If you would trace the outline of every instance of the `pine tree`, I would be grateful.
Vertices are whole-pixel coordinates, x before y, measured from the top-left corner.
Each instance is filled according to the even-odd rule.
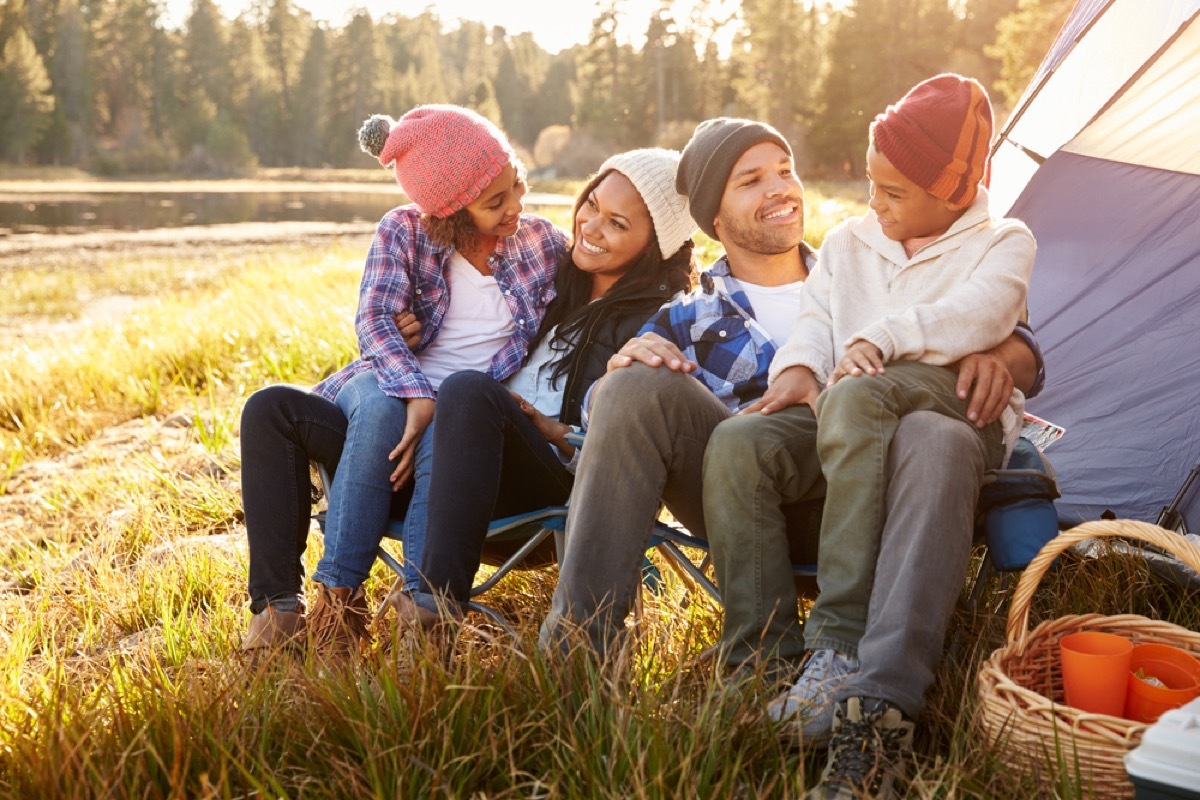
[[[951,48],[960,21],[954,16],[946,0],[856,0],[838,17],[827,52],[827,68],[816,99],[819,108],[810,139],[813,151],[819,161],[845,175],[862,175],[870,121],[919,81],[949,69]]]
[[[25,27],[19,26],[9,29],[0,54],[0,150],[7,157],[21,164],[51,122],[54,105],[50,79],[44,63]]]
[[[295,163],[304,166],[318,166],[325,163],[324,152],[325,133],[329,117],[329,99],[330,83],[329,79],[330,57],[326,30],[322,27],[315,27],[312,31],[300,68],[296,91],[297,96],[302,98],[303,114],[297,125]]]
[[[359,151],[356,135],[357,130],[369,115],[386,112],[395,118],[407,110],[407,106],[398,108],[386,104],[380,90],[380,72],[387,62],[379,56],[374,23],[365,11],[355,15],[332,46],[332,74],[338,76],[329,91],[329,120],[325,135],[325,157],[334,166],[365,166],[370,162]]]
[[[64,164],[85,161],[90,151],[91,102],[93,91],[91,77],[87,67],[90,38],[78,0],[59,0],[46,65],[53,89],[55,104],[51,122],[45,131],[36,150],[38,160],[42,163]]]
[[[1074,4],[1072,0],[1020,0],[1018,11],[998,21],[996,42],[985,52],[1001,62],[1000,76],[995,85],[1003,102],[1010,108],[1014,106],[1034,75],[1044,56],[1054,42]]]

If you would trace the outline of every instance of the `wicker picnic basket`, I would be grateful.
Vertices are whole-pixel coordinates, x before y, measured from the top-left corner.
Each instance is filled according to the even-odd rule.
[[[1136,615],[1071,615],[1047,621],[1027,632],[1032,596],[1054,559],[1076,543],[1093,538],[1118,537],[1147,543],[1170,553],[1200,572],[1200,550],[1184,537],[1150,524],[1128,520],[1087,522],[1049,541],[1024,571],[1016,588],[1007,620],[1007,644],[993,652],[977,674],[979,706],[976,717],[988,745],[1006,763],[1026,774],[1036,775],[1046,794],[1065,780],[1100,798],[1132,798],[1133,792],[1122,757],[1139,743],[1147,725],[1117,717],[1084,712],[1064,704],[1058,642],[1065,635],[1087,630],[1114,633],[1128,638],[1135,643],[1164,643],[1200,655],[1200,634],[1175,625]]]

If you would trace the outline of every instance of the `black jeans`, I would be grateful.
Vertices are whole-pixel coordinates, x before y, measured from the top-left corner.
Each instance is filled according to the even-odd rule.
[[[269,603],[280,610],[303,610],[303,557],[313,508],[309,460],[321,462],[333,473],[342,452],[348,420],[336,404],[302,388],[289,385],[272,385],[256,391],[247,401],[241,416],[241,481],[250,559],[248,586],[253,614],[261,612]]]
[[[453,374],[441,384],[434,421],[433,456],[421,588],[413,597],[420,606],[437,611],[437,594],[464,605],[469,599],[474,577],[480,565],[489,520],[566,503],[574,478],[504,386],[483,372],[465,371]]]

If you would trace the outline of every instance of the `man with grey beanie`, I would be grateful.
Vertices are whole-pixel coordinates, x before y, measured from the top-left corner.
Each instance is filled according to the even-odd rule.
[[[767,660],[781,678],[801,664],[806,653],[790,564],[814,552],[820,528],[804,515],[805,506],[820,505],[825,487],[815,457],[796,459],[787,436],[807,437],[810,433],[786,428],[762,436],[774,416],[759,413],[766,400],[779,410],[798,400],[767,392],[768,367],[797,313],[799,291],[817,260],[803,238],[803,193],[786,139],[770,125],[745,119],[716,118],[700,124],[684,150],[675,181],[700,229],[723,244],[726,253],[702,274],[699,288],[665,306],[609,363],[609,370],[590,396],[588,438],[579,463],[557,587],[541,636],[542,647],[565,646],[574,628],[603,656],[619,647],[639,586],[639,568],[661,500],[693,535],[709,539],[726,612],[718,659],[728,669]],[[956,460],[958,427],[936,413],[920,412],[903,417],[889,460],[888,522],[875,583],[885,602],[918,583],[946,583],[943,577],[912,566],[897,549],[913,540],[892,530],[937,531],[958,523],[957,509],[974,506],[978,486]],[[970,392],[970,410],[978,414],[1014,384],[1028,390],[1040,368],[1031,335],[1016,334],[994,351],[969,356],[961,362],[959,387]],[[793,710],[790,698],[781,712],[811,742],[827,736],[832,716],[823,708]],[[861,668],[858,662],[831,665],[811,659],[802,675],[817,689]],[[869,623],[867,635],[896,636]],[[832,702],[831,693],[818,691],[816,699]]]
[[[619,648],[625,620],[637,597],[642,559],[661,500],[694,536],[706,536],[700,485],[706,445],[714,428],[767,391],[767,371],[778,342],[784,342],[798,303],[796,295],[816,258],[803,241],[803,187],[794,173],[790,147],[779,132],[764,123],[725,118],[702,122],[683,152],[675,187],[689,199],[692,216],[704,233],[723,242],[727,254],[701,274],[700,287],[666,305],[609,363],[609,373],[595,384],[586,409],[587,443],[581,452],[560,561],[559,581],[540,637],[543,648],[569,647],[572,632],[582,628],[588,643],[603,656]]]

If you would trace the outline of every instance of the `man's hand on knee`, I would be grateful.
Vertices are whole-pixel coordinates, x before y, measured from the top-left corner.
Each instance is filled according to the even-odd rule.
[[[998,419],[1008,404],[1015,383],[1004,361],[991,353],[979,353],[966,356],[958,364],[957,397],[968,401],[967,417],[980,429]]]
[[[772,383],[762,398],[738,412],[739,416],[756,412],[766,415],[799,404],[806,404],[815,412],[816,401],[820,391],[820,385],[812,371],[805,366],[793,366],[781,372]]]
[[[629,366],[635,362],[654,367],[664,366],[675,371],[690,373],[698,368],[694,362],[688,360],[674,343],[655,333],[646,333],[629,341],[614,355],[608,361],[607,372]]]

